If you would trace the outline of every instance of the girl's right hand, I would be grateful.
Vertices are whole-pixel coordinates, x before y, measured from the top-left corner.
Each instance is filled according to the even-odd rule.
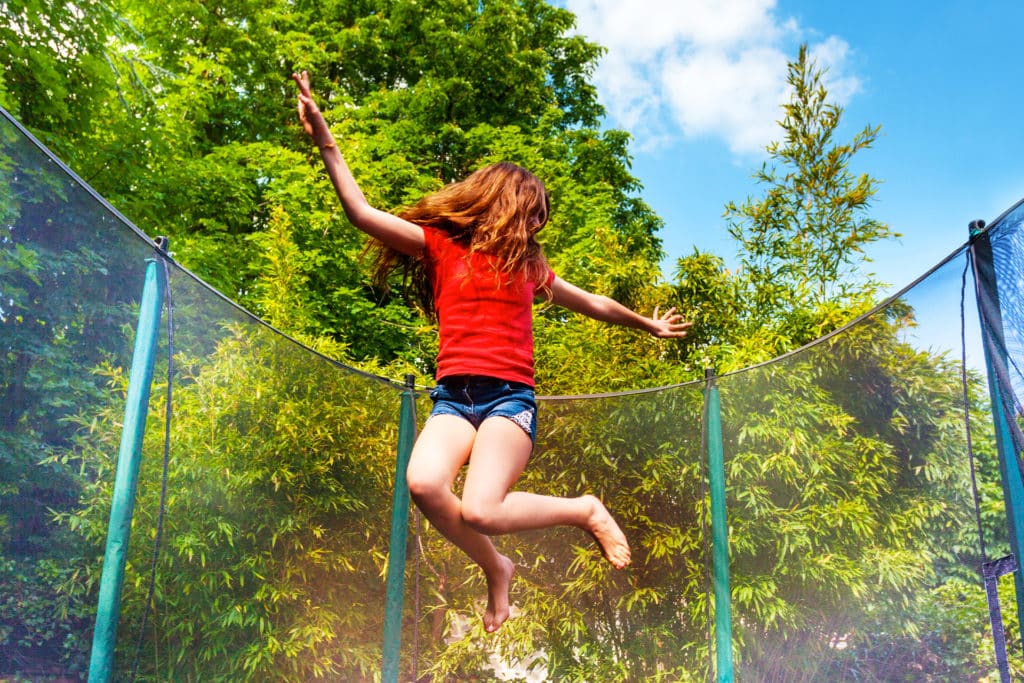
[[[297,84],[299,88],[298,101],[298,115],[304,129],[319,145],[323,137],[327,143],[332,143],[329,132],[318,107],[313,99],[311,92],[309,75],[305,70],[300,73],[293,73],[291,77]]]

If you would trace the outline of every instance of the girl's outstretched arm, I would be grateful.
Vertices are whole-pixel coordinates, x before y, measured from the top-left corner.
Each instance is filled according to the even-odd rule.
[[[322,114],[313,99],[307,72],[291,75],[299,86],[298,103],[298,114],[304,129],[313,139],[319,149],[327,171],[349,220],[353,225],[385,245],[407,255],[418,256],[424,248],[424,237],[422,228],[399,217],[371,206],[360,189],[338,148]]]
[[[637,313],[608,297],[591,293],[556,277],[550,288],[551,302],[600,321],[643,330],[658,338],[683,338],[691,324],[683,320],[674,307],[662,314],[655,308],[653,315],[649,318]]]

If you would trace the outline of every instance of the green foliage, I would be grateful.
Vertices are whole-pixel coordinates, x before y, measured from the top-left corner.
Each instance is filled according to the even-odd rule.
[[[490,655],[545,673],[548,680],[668,681],[703,680],[707,670],[700,528],[701,501],[699,471],[701,394],[700,385],[627,397],[542,402],[540,409],[546,427],[540,436],[536,455],[517,488],[560,496],[594,492],[607,502],[632,540],[634,562],[626,573],[612,570],[589,538],[575,529],[557,529],[498,538],[499,548],[517,563],[513,616],[495,636],[483,633],[479,618],[483,588],[479,572],[437,534],[426,533],[420,574],[427,578],[428,590],[421,588],[422,612],[431,616],[421,621],[420,651],[434,680],[494,680]]]
[[[397,298],[374,290],[367,281],[361,236],[344,223],[330,184],[316,173],[320,161],[296,124],[290,71],[307,68],[355,174],[373,203],[392,210],[486,163],[508,158],[535,170],[550,186],[556,212],[545,236],[550,256],[572,276],[628,303],[643,300],[660,258],[659,220],[635,194],[640,185],[628,172],[628,136],[619,131],[596,131],[602,112],[589,77],[601,48],[569,34],[573,14],[537,0],[506,0],[477,4],[437,0],[426,3],[396,0],[385,3],[229,3],[212,9],[176,0],[158,5],[123,0],[112,10],[93,4],[81,8],[89,26],[96,25],[96,50],[105,49],[110,67],[93,81],[98,94],[87,111],[92,123],[80,130],[56,115],[25,119],[44,139],[57,138],[62,155],[109,200],[148,233],[170,235],[177,259],[237,301],[262,314],[255,292],[265,260],[248,239],[268,232],[275,210],[292,225],[292,242],[306,282],[300,319],[308,328],[285,331],[332,336],[356,359],[406,360],[429,372],[432,330]],[[29,10],[26,21],[43,34],[51,25]],[[583,252],[599,263],[573,265]]]
[[[896,334],[905,319],[906,308],[898,301],[891,308],[789,359],[722,379],[723,423],[726,427],[727,479],[731,488],[729,510],[733,595],[741,675],[752,680],[893,680],[898,676],[933,675],[935,680],[964,680],[981,675],[987,656],[984,619],[962,616],[949,595],[969,595],[972,602],[985,601],[978,580],[979,559],[969,472],[963,453],[962,397],[958,396],[959,370],[955,365],[900,343]],[[977,454],[984,471],[992,472],[991,431],[975,436],[982,445]],[[935,617],[940,609],[951,610],[942,621]]]
[[[879,286],[858,276],[866,246],[893,233],[868,216],[876,181],[850,172],[851,159],[876,141],[870,126],[844,145],[833,142],[840,116],[803,49],[789,70],[793,93],[761,179],[765,197],[726,208],[742,267],[733,274],[716,255],[696,252],[681,259],[673,286],[660,285],[661,221],[638,196],[625,132],[598,130],[602,110],[589,76],[602,49],[570,33],[572,14],[537,0],[219,3],[117,1],[113,4],[8,3],[1,33],[12,54],[0,73],[0,100],[114,204],[151,234],[170,234],[176,258],[235,300],[328,357],[345,357],[374,374],[431,373],[435,330],[404,303],[400,286],[381,293],[368,282],[363,238],[346,223],[313,150],[295,123],[291,70],[308,68],[340,145],[372,203],[394,210],[483,164],[506,159],[533,169],[547,184],[555,210],[541,238],[554,269],[570,281],[645,311],[675,304],[696,324],[684,344],[660,342],[543,306],[535,320],[540,389],[548,395],[631,389],[686,381],[711,366],[722,372],[764,361],[835,329],[869,308]],[[968,680],[991,674],[960,430],[958,367],[900,341],[915,312],[899,302],[845,334],[777,364],[723,378],[737,653],[742,680]],[[397,388],[337,367],[258,326],[175,271],[176,366],[166,530],[142,661],[144,680],[371,680],[378,675],[385,557],[398,402]],[[478,570],[429,528],[420,537],[420,612],[408,600],[403,673],[441,680],[492,680],[499,660],[563,681],[695,681],[707,678],[706,495],[701,486],[701,384],[645,393],[542,404],[542,436],[522,488],[554,495],[600,494],[620,520],[635,547],[632,569],[613,573],[587,538],[572,528],[498,539],[517,565],[513,617],[497,635],[485,635],[478,621],[484,586]],[[52,663],[43,675],[81,672],[106,527],[131,335],[146,249],[90,197],[50,172],[5,127],[0,162],[0,593],[0,651],[18,675],[41,660]],[[125,671],[142,614],[157,507],[165,400],[158,380],[150,412],[117,661]],[[984,527],[995,549],[1006,544],[992,438],[976,437]],[[989,434],[975,377],[969,399],[978,434]],[[411,671],[411,643],[418,642],[419,671]]]
[[[762,360],[802,345],[829,332],[870,309],[881,285],[861,270],[868,261],[864,248],[877,241],[899,235],[867,214],[878,181],[866,173],[855,177],[850,168],[854,155],[874,144],[880,128],[867,126],[846,144],[834,141],[843,109],[829,100],[823,81],[823,71],[809,58],[806,46],[802,46],[797,59],[789,64],[788,82],[792,90],[789,102],[783,106],[782,140],[766,147],[770,158],[754,176],[765,188],[764,197],[726,205],[725,216],[731,236],[736,240],[740,256],[741,324],[736,328],[741,336],[768,327],[771,332],[757,341],[769,353]]]
[[[4,589],[0,596],[0,613],[5,615],[0,627],[0,661],[5,662],[0,672],[32,672],[41,680],[48,675],[59,676],[66,673],[81,674],[86,668],[89,644],[84,637],[92,625],[87,610],[75,605],[70,605],[59,587],[73,570],[65,564],[67,558],[46,558],[40,561],[0,559],[0,584]]]
[[[679,360],[689,361],[698,369],[723,365],[720,369],[730,369],[734,363],[724,363],[723,359],[729,358],[739,341],[737,335],[745,310],[742,303],[742,287],[740,279],[726,269],[723,259],[710,253],[701,252],[695,249],[693,254],[679,259],[677,263],[675,295],[682,304],[679,312],[693,324],[682,344],[677,347]]]
[[[976,580],[968,582],[953,579],[911,598],[908,613],[913,616],[902,624],[887,618],[878,619],[856,643],[844,650],[833,675],[842,680],[886,681],[897,680],[945,681],[951,680],[996,681],[999,677],[994,661],[987,607],[983,593],[977,590]],[[1007,641],[1014,642],[1015,616],[1003,607],[1008,626]],[[1001,603],[1006,607],[1014,602],[1012,590],[1004,590],[1013,582],[1005,581],[1001,591]],[[1011,675],[1018,678],[1022,673],[1018,656],[1011,656]]]
[[[5,128],[3,160],[0,164],[0,285],[3,311],[0,315],[0,564],[3,568],[3,594],[25,608],[4,610],[3,660],[48,672],[63,665],[78,671],[88,644],[83,642],[85,611],[67,603],[56,588],[68,572],[67,560],[75,547],[64,529],[54,526],[50,510],[69,510],[77,503],[78,468],[58,466],[46,459],[70,444],[74,431],[67,419],[101,398],[104,389],[90,369],[107,360],[125,365],[131,348],[122,328],[136,316],[135,304],[142,281],[142,260],[138,245],[113,228],[109,216],[79,189],[38,159],[38,151]]]
[[[88,130],[98,100],[104,96],[113,81],[105,46],[107,38],[113,31],[115,18],[109,7],[99,2],[83,2],[76,6],[47,0],[17,0],[3,5],[4,21],[0,22],[0,41],[4,46],[5,57],[0,75],[0,103],[30,127],[62,129],[77,135]],[[46,141],[59,144],[62,138],[54,136]]]
[[[190,358],[186,349],[179,353],[164,543],[157,576],[159,591],[143,667],[148,676],[184,680],[370,680],[377,667],[383,604],[382,566],[387,544],[387,509],[396,434],[397,391],[343,370],[295,345],[251,324],[227,328],[214,353],[207,359]],[[75,445],[54,460],[66,466],[79,461],[85,475],[77,509],[57,516],[67,527],[81,534],[85,548],[99,549],[105,537],[117,430],[108,427],[118,421],[127,380],[119,369],[103,370],[116,392],[98,415],[81,415]],[[137,633],[151,550],[145,541],[155,526],[162,446],[162,399],[154,399],[150,414],[123,607],[122,630]],[[99,557],[93,549],[78,560],[89,567],[64,587],[68,594],[87,604],[95,600],[93,582]],[[123,667],[130,663],[132,638],[125,638],[118,661]]]

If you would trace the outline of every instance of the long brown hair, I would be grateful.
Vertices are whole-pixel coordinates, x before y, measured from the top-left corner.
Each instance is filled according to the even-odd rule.
[[[492,257],[496,277],[506,276],[514,279],[521,275],[526,281],[543,282],[548,267],[535,234],[548,222],[550,205],[548,195],[542,182],[526,169],[509,162],[501,162],[478,170],[461,181],[453,183],[421,199],[413,206],[401,212],[399,216],[417,225],[428,226],[444,231],[454,240],[467,246],[470,254],[481,253]],[[421,259],[407,256],[378,243],[375,247],[376,255],[373,277],[375,284],[386,289],[388,277],[394,271],[402,272],[408,291],[428,314],[433,313],[433,293],[430,277]]]

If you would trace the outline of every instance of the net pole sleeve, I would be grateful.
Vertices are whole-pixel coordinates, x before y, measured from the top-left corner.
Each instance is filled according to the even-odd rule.
[[[993,358],[993,353],[1005,353],[1005,345],[992,247],[989,233],[971,226],[972,247],[971,246],[976,278],[976,294],[982,338],[988,338],[983,346],[997,447],[999,469],[1004,496],[1006,514],[1012,553],[1017,558],[1021,557],[1020,551],[1024,544],[1024,483],[1017,462],[1018,456],[1010,428],[1010,416],[1006,414],[1003,392],[998,379],[995,363],[1001,361],[1004,366],[1007,360]],[[1024,578],[1018,561],[1018,569],[1013,572],[1018,616],[1020,623],[1024,623]]]
[[[407,483],[406,473],[415,435],[415,398],[413,376],[407,375],[406,380],[406,389],[402,395],[399,423],[398,441],[391,521],[391,528],[387,570],[381,683],[397,683],[399,674],[402,617],[404,596],[404,586],[410,495]]]
[[[112,679],[121,598],[141,457],[141,450],[147,416],[165,287],[163,269],[156,259],[148,259],[146,269],[126,401],[123,430],[118,456],[109,523],[101,576],[88,679],[88,683],[106,683]]]
[[[713,585],[715,630],[716,674],[717,683],[734,683],[734,674],[732,643],[731,597],[729,567],[728,530],[726,508],[724,458],[719,391],[713,373],[708,370],[704,418],[706,423],[708,470],[712,539]]]

